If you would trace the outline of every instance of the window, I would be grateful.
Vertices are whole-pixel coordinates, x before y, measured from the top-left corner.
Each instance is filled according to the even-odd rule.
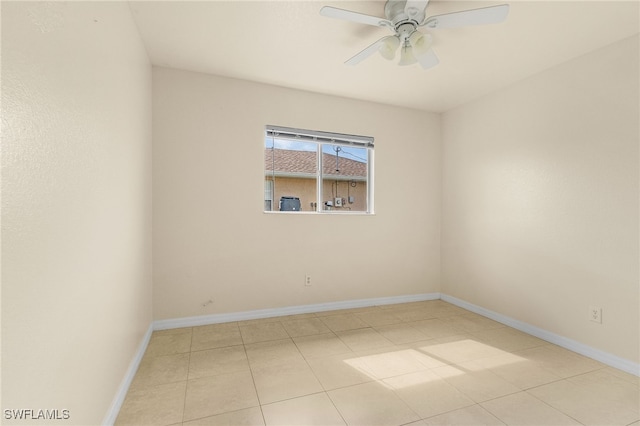
[[[373,213],[373,154],[374,142],[372,137],[349,135],[272,126],[267,126],[265,134],[265,168],[264,211],[312,212],[354,212]]]

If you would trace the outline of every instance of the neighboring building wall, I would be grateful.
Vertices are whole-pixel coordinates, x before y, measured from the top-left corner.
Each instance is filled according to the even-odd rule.
[[[335,197],[339,197],[343,199],[343,207],[336,207],[334,202],[334,210],[341,211],[367,211],[367,184],[363,181],[352,181],[329,179],[324,179],[323,184],[323,201],[334,201]],[[350,196],[354,197],[354,202],[350,204],[348,198]]]
[[[360,181],[350,181],[330,179],[323,179],[323,202],[330,201],[334,202],[336,197],[343,197],[343,207],[334,207],[330,210],[339,211],[354,211],[367,212],[367,186],[366,182]],[[301,211],[316,211],[316,207],[311,204],[317,202],[316,193],[317,185],[315,179],[303,178],[279,177],[275,177],[275,187],[273,203],[273,211],[279,210],[279,201],[282,196],[291,196],[300,198],[301,204]],[[349,203],[349,196],[353,196],[353,203]],[[266,180],[271,180],[271,177],[267,177]],[[326,209],[322,205],[321,208]]]
[[[2,2],[2,401],[3,424],[36,424],[97,425],[103,422],[122,381],[151,323],[151,67],[126,2],[6,2]],[[68,421],[18,421],[5,418],[5,409],[28,409],[69,410]]]
[[[273,211],[279,211],[279,202],[282,196],[290,197],[289,196],[300,198],[301,206],[301,211],[313,211],[316,209],[311,207],[311,203],[316,202],[316,196],[315,198],[317,184],[315,179],[301,178],[275,177],[274,190]]]

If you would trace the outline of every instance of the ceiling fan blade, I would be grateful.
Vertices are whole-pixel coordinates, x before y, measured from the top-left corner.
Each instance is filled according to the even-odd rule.
[[[509,11],[509,4],[501,5],[450,13],[430,17],[421,25],[436,29],[447,28],[456,28],[466,26],[490,24],[502,22],[506,19]]]
[[[378,52],[387,37],[383,37],[355,55],[344,63],[350,65],[355,65],[367,58]]]
[[[363,14],[355,12],[332,7],[325,6],[321,8],[320,13],[322,16],[346,20],[348,21],[381,27],[385,27],[393,28],[393,24],[386,19]]]
[[[405,13],[410,19],[414,19],[421,23],[424,18],[424,13],[428,4],[429,0],[407,0],[405,6]]]
[[[439,60],[433,49],[429,49],[426,53],[418,57],[417,58],[418,61],[423,68],[426,69],[433,67],[439,64]]]

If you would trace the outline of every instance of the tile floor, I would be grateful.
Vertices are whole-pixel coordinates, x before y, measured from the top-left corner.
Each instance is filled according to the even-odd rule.
[[[116,425],[472,425],[640,425],[640,379],[442,301],[426,301],[394,305],[308,314],[177,329],[154,332],[146,352],[119,414]]]

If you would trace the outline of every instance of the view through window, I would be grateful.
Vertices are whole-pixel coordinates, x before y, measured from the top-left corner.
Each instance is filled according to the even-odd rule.
[[[272,126],[267,126],[265,134],[265,170],[264,211],[305,212],[373,212],[373,137],[349,135]]]

